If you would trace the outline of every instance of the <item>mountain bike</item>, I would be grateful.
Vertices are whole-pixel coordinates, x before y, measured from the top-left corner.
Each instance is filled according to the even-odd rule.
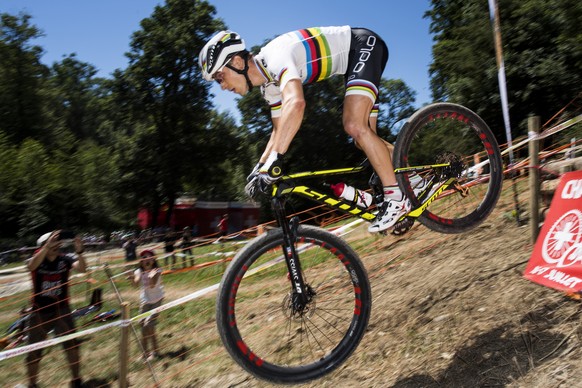
[[[319,227],[300,225],[297,217],[288,217],[285,210],[286,199],[292,195],[298,195],[367,221],[373,221],[375,217],[374,207],[364,208],[335,196],[329,192],[329,182],[341,175],[364,173],[370,168],[364,165],[339,169],[298,173],[286,176],[273,185],[270,197],[278,227],[255,238],[239,251],[224,273],[217,296],[216,319],[221,339],[228,352],[237,363],[256,377],[277,383],[298,383],[316,379],[336,369],[353,353],[364,335],[371,313],[371,291],[367,272],[356,252],[341,238]],[[405,231],[415,219],[434,231],[446,233],[462,233],[478,225],[491,213],[500,195],[502,182],[502,161],[495,137],[484,121],[476,114],[463,106],[447,103],[437,103],[422,108],[410,117],[399,134],[395,145],[394,160],[398,183],[411,202],[413,209],[398,222]],[[378,199],[383,195],[381,185],[373,174],[370,182],[374,197]],[[422,177],[424,189],[420,192],[412,182],[414,173]],[[313,181],[321,187],[314,187]]]

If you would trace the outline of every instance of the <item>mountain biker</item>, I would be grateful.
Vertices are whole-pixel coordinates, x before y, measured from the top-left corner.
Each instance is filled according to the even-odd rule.
[[[279,36],[263,47],[256,56],[248,52],[242,38],[233,31],[220,31],[209,40],[198,56],[203,78],[208,81],[216,80],[222,88],[244,96],[255,86],[260,86],[262,94],[270,105],[273,127],[269,141],[258,163],[247,178],[246,192],[253,198],[260,191],[266,193],[269,187],[282,176],[282,158],[300,127],[304,115],[305,103],[302,85],[319,81],[335,75],[344,75],[346,90],[343,108],[343,128],[364,152],[380,179],[384,188],[384,201],[378,206],[379,210],[376,218],[369,228],[369,232],[379,232],[392,227],[410,208],[410,204],[397,185],[390,153],[391,145],[383,141],[376,133],[378,109],[378,94],[382,73],[388,60],[388,50],[384,41],[375,33],[367,29],[341,26],[309,28],[290,32]]]

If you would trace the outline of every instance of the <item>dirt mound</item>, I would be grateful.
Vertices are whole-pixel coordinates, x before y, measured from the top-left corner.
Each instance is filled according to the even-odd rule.
[[[373,311],[368,332],[354,355],[340,371],[312,386],[421,387],[489,387],[493,386],[536,387],[582,386],[582,352],[579,347],[582,334],[580,303],[565,297],[562,293],[531,283],[521,276],[532,251],[529,226],[520,227],[506,215],[511,214],[511,204],[501,204],[487,222],[471,232],[460,235],[441,235],[418,226],[401,238],[387,237],[374,243],[378,252],[363,257],[371,277],[373,300]]]
[[[532,251],[529,226],[518,227],[511,218],[512,204],[501,202],[493,214],[483,225],[468,233],[460,235],[446,235],[435,233],[418,224],[403,237],[386,236],[356,248],[361,255],[371,278],[373,301],[373,309],[368,331],[356,352],[339,370],[304,387],[563,387],[582,387],[582,352],[579,345],[582,336],[580,303],[568,298],[564,294],[529,282],[521,276]],[[229,386],[256,387],[270,386],[251,377],[229,375]],[[362,230],[347,237],[354,246],[366,233]]]
[[[580,303],[559,292],[527,281],[521,276],[533,250],[529,226],[518,226],[512,217],[513,207],[510,190],[506,188],[497,207],[484,224],[465,234],[446,235],[433,232],[418,224],[402,237],[391,236],[381,237],[368,234],[364,225],[345,237],[362,258],[370,277],[373,302],[372,313],[368,329],[360,345],[346,363],[329,375],[300,387],[412,387],[436,387],[582,387],[582,351],[579,344],[582,336]],[[171,351],[184,356],[179,360],[166,356],[159,375],[173,381],[162,385],[176,387],[273,387],[273,385],[256,379],[241,369],[227,354],[217,337],[214,321],[210,321],[196,328],[196,336],[187,329],[182,337],[173,337],[168,331],[163,336],[164,343],[182,347]],[[133,373],[131,382],[139,386],[151,383],[147,374]],[[202,364],[186,356],[182,346],[191,346],[191,353],[208,360]],[[528,196],[522,193],[519,199],[525,204]],[[264,311],[261,301],[257,299],[257,309]],[[214,301],[209,298],[205,303],[213,307]],[[172,332],[181,333],[180,329],[174,328]]]

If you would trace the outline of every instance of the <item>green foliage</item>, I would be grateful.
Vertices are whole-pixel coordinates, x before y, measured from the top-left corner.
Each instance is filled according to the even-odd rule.
[[[26,13],[16,16],[0,14],[0,173],[0,214],[3,218],[0,236],[30,236],[58,227],[70,227],[79,230],[99,229],[107,231],[120,227],[133,227],[138,206],[157,208],[164,202],[171,203],[181,192],[191,189],[205,193],[211,185],[226,199],[241,197],[240,186],[242,167],[225,156],[242,154],[241,135],[232,118],[213,116],[208,84],[201,79],[197,65],[197,55],[204,42],[217,30],[225,27],[215,16],[215,8],[205,1],[169,0],[157,8],[132,36],[127,69],[117,70],[111,80],[96,78],[96,69],[90,64],[80,61],[73,52],[48,68],[40,63],[42,48],[29,43],[42,35]]]
[[[134,208],[128,209],[124,208],[114,195],[115,185],[119,176],[119,167],[112,151],[105,147],[100,146],[94,142],[87,140],[82,143],[76,155],[76,163],[81,169],[78,183],[85,202],[87,222],[91,229],[98,230],[110,230],[119,225],[131,225],[135,218]]]
[[[95,78],[96,70],[93,65],[77,60],[76,54],[71,54],[51,67],[44,96],[48,122],[55,136],[61,136],[64,132],[73,135],[75,139],[88,139],[97,138],[94,128],[98,125],[101,118],[101,113],[99,101],[101,97],[100,79]]]
[[[165,6],[156,8],[151,16],[141,22],[142,29],[133,34],[130,51],[127,55],[130,61],[127,71],[116,73],[114,89],[123,93],[117,97],[129,103],[126,113],[134,123],[139,123],[139,130],[133,125],[125,138],[138,146],[125,146],[120,157],[124,172],[121,192],[132,195],[134,205],[138,201],[155,211],[159,208],[162,201],[170,204],[169,220],[175,199],[184,187],[184,183],[214,168],[215,164],[221,161],[209,146],[209,136],[214,130],[208,126],[210,105],[208,96],[209,86],[200,76],[196,56],[205,42],[215,30],[224,27],[220,21],[213,19],[214,8],[205,2],[194,2],[186,0],[168,0]]]
[[[542,121],[546,121],[579,94],[582,83],[582,36],[577,26],[582,16],[582,3],[575,0],[500,0],[499,5],[502,42],[513,136],[524,135],[527,130],[527,117],[533,114],[541,116]],[[466,105],[482,116],[501,140],[506,139],[502,116],[492,27],[490,22],[488,2],[479,0],[431,0],[431,8],[425,15],[431,19],[431,31],[434,35],[433,61],[430,67],[432,93],[435,100],[448,100]]]
[[[416,92],[412,91],[401,79],[382,79],[380,87],[379,97],[380,109],[378,119],[378,134],[383,138],[391,142],[394,142],[397,134],[406,119],[414,113],[415,109],[413,105],[415,101]]]
[[[42,50],[39,46],[31,45],[30,41],[41,36],[41,32],[29,23],[30,19],[29,15],[22,14],[18,16],[14,16],[7,14],[0,14],[0,129],[13,142],[19,143],[28,137],[38,136],[42,126],[42,97],[40,93],[42,82],[47,70],[40,62]]]
[[[0,236],[29,238],[54,227],[70,227],[81,230],[134,227],[136,210],[145,206],[156,212],[165,202],[171,205],[183,192],[207,200],[245,200],[244,181],[265,147],[271,132],[270,110],[257,88],[237,102],[243,124],[238,126],[233,117],[213,110],[209,84],[201,79],[196,58],[201,47],[215,31],[226,27],[207,1],[168,0],[142,22],[130,41],[127,68],[116,70],[110,79],[97,78],[94,66],[78,59],[74,52],[48,67],[39,62],[44,49],[31,43],[43,34],[31,21],[31,16],[0,14],[0,208]],[[582,75],[582,36],[577,23],[582,17],[582,5],[579,1],[501,0],[500,9],[509,95],[515,137],[524,131],[523,121],[533,112],[547,119],[578,94]],[[494,46],[486,1],[432,0],[429,16],[435,40],[431,70],[434,99],[461,102],[480,113],[502,139],[504,135],[500,107]],[[348,166],[365,158],[342,129],[343,78],[337,77],[304,88],[307,101],[304,123],[285,158],[286,171]],[[381,80],[378,134],[393,142],[403,120],[413,112],[415,93],[401,80]]]

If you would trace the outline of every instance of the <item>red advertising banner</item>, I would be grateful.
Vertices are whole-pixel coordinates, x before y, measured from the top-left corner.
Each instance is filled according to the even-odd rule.
[[[524,273],[524,278],[548,287],[568,292],[577,292],[582,290],[582,171],[575,171],[563,175],[553,197],[549,211],[536,242],[534,250]]]

